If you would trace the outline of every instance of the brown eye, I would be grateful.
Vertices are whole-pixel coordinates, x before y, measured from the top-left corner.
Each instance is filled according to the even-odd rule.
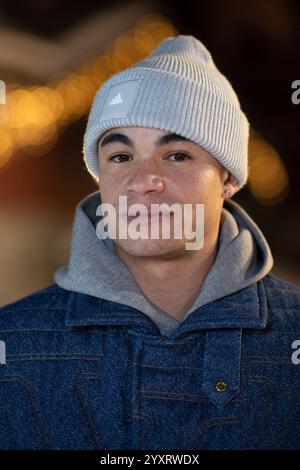
[[[169,155],[168,158],[172,161],[180,162],[186,160],[190,158],[188,155],[181,153],[174,153],[176,154]],[[176,157],[173,159],[171,159],[171,157]]]
[[[108,159],[117,163],[120,163],[125,162],[130,160],[132,158],[128,155],[124,154],[118,154],[113,156],[110,159]]]

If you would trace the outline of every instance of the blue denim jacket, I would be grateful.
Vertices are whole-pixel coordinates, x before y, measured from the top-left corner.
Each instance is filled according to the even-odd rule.
[[[0,449],[140,449],[144,450],[259,449],[300,449],[300,366],[292,362],[292,342],[300,338],[300,289],[269,274],[258,282],[240,291],[199,308],[175,329],[170,337],[162,335],[155,324],[144,314],[130,307],[66,290],[54,285],[0,309],[0,337],[2,349],[0,365]]]

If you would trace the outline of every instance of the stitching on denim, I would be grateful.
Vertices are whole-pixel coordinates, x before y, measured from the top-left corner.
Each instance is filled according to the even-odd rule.
[[[75,374],[74,381],[82,407],[82,412],[86,419],[93,439],[95,443],[98,450],[103,448],[103,444],[99,435],[97,423],[91,409],[90,408],[89,404],[85,398],[82,388],[82,384],[84,380],[94,380],[99,381],[101,377],[101,367],[100,360],[98,360],[96,372],[92,373],[87,373]]]
[[[185,440],[185,446],[189,445],[190,447],[191,443],[195,442],[195,446],[198,442],[198,440],[201,434],[205,431],[212,427],[228,424],[237,423],[241,421],[241,412],[238,413],[238,414],[226,417],[213,418],[213,419],[207,421],[202,423],[195,429],[193,430]]]
[[[199,368],[195,367],[174,366],[166,366],[152,365],[141,363],[131,363],[130,362],[129,367],[139,366],[147,368],[152,368],[164,370],[175,370],[180,369],[178,370],[196,371],[201,372],[202,368],[200,366]]]
[[[300,329],[299,331],[295,330],[271,330],[271,329],[267,331],[268,336],[272,336],[273,333],[282,335],[283,334],[294,334],[292,335],[300,334]],[[250,333],[245,332],[244,334],[254,336],[259,336],[264,335],[265,337],[266,331],[264,330],[260,330],[262,331],[254,331],[249,334]]]
[[[97,354],[93,355],[76,354],[60,354],[62,355],[56,354],[33,354],[27,353],[29,354],[8,355],[6,359],[11,362],[15,362],[31,360],[33,361],[40,360],[54,360],[52,361],[61,360],[92,360],[96,361],[103,356],[102,354],[98,355]]]
[[[265,416],[261,423],[259,430],[255,428],[255,433],[257,436],[253,443],[253,448],[257,449],[257,445],[261,439],[265,434],[266,430],[268,427],[272,418],[276,404],[274,389],[274,383],[267,380],[261,380],[266,377],[262,376],[257,376],[253,375],[253,368],[251,367],[255,361],[251,361],[253,362],[249,362],[249,366],[250,382],[255,383],[265,384],[267,389],[268,397],[268,403],[270,403],[270,410],[268,416]],[[260,390],[260,393],[266,393],[266,390]]]
[[[153,416],[140,411],[139,410],[138,418],[142,420],[146,425],[144,430],[141,434],[139,440],[139,444],[141,450],[145,447],[145,440],[150,438],[152,434],[154,426],[154,423]]]
[[[109,331],[105,330],[106,331],[97,330],[96,328],[91,330],[85,329],[58,329],[60,330],[53,329],[49,329],[41,328],[43,329],[35,328],[37,329],[34,328],[30,329],[16,329],[6,330],[0,329],[0,333],[31,332],[52,332],[57,333],[55,332],[69,333],[67,334],[74,333],[80,333],[85,332],[83,333],[103,334],[107,334]],[[120,331],[117,329],[113,330],[112,328],[110,331],[116,331]]]
[[[175,347],[182,344],[197,344],[197,341],[199,341],[199,335],[195,336],[192,340],[188,339],[184,340],[184,339],[179,340],[177,339],[168,339],[170,338],[163,336],[165,335],[149,335],[138,333],[135,332],[129,329],[126,330],[126,331],[136,337],[143,338],[144,340],[148,340],[148,344],[150,345],[157,346],[170,346]]]
[[[249,360],[253,363],[268,363],[281,364],[279,363],[286,364],[290,364],[291,362],[291,358],[286,356],[263,356],[260,355],[256,356],[246,356],[243,358]]]
[[[10,309],[5,309],[5,305],[1,313],[3,315],[8,313],[11,314],[23,312],[30,312],[33,310],[37,310],[42,312],[45,311],[61,311],[66,312],[68,308],[64,307],[46,307],[42,306],[36,307],[26,307]]]
[[[285,365],[291,367],[289,368],[293,367],[290,357],[286,358],[287,357],[265,357],[262,359],[259,357],[254,357],[251,362],[252,365],[257,364],[262,364],[281,365]],[[295,387],[299,389],[299,384],[295,382],[294,376],[292,376],[289,381],[289,383],[292,382]],[[262,377],[266,378],[266,374],[262,375],[256,375],[256,377]],[[277,384],[274,382],[270,382],[273,386]],[[299,382],[300,384],[300,380],[299,378]]]
[[[205,367],[207,357],[208,341],[208,337],[209,333],[208,330],[205,334],[204,346],[203,361],[203,367]]]
[[[209,403],[212,402],[208,399],[203,398],[203,399],[196,396],[190,395],[184,393],[166,392],[154,390],[147,390],[141,389],[141,394],[142,394],[147,398],[152,398],[168,400],[175,400],[191,402]]]
[[[10,445],[10,449],[17,449],[17,442],[13,428],[8,415],[6,407],[0,407],[0,411],[3,411],[3,415],[7,423],[7,424],[9,431],[9,437],[11,441],[12,447]],[[3,450],[8,450],[1,447],[1,443],[0,445],[0,449]]]
[[[45,424],[42,412],[41,411],[39,402],[37,397],[34,392],[34,388],[33,388],[31,383],[21,376],[15,375],[5,375],[0,378],[0,382],[14,382],[19,383],[25,388],[34,413],[36,418],[36,422],[39,428],[40,432],[47,444],[50,449],[52,448],[52,440],[51,435]]]

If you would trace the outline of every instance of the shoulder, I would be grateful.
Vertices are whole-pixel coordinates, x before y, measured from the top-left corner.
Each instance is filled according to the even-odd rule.
[[[11,328],[16,328],[21,326],[26,327],[31,327],[48,326],[60,320],[63,321],[71,292],[61,288],[57,285],[53,284],[18,300],[3,306],[0,309],[0,330]]]
[[[276,305],[284,301],[291,306],[300,306],[300,287],[299,287],[292,283],[284,280],[278,277],[270,273],[262,279],[266,292],[267,296],[271,297],[272,302]]]
[[[273,326],[277,329],[291,329],[295,328],[299,333],[300,329],[300,288],[293,284],[278,277],[270,273],[261,280],[264,286],[266,297],[267,306],[270,313]]]

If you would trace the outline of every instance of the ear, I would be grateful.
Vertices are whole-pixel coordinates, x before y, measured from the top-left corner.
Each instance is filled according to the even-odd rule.
[[[225,177],[223,183],[224,190],[223,191],[223,195],[224,199],[228,199],[232,197],[237,191],[239,186],[238,181],[235,176],[230,173],[226,169]]]

